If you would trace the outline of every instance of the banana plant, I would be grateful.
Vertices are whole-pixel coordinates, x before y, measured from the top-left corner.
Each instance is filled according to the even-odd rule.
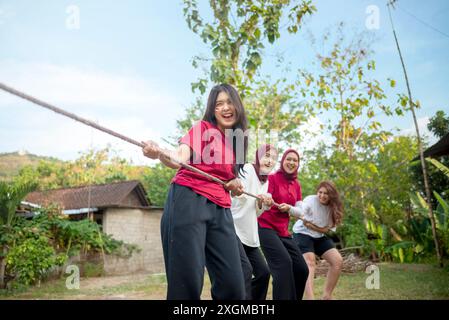
[[[426,162],[427,161],[433,165],[438,169],[443,172],[444,175],[449,178],[449,168],[437,160],[432,158],[426,158]]]

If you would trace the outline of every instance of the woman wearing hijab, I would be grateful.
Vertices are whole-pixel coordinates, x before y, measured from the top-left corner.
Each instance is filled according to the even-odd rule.
[[[270,275],[268,267],[259,249],[260,245],[257,218],[263,211],[269,209],[272,204],[271,196],[267,195],[268,187],[268,175],[273,169],[276,163],[278,154],[277,150],[272,146],[268,144],[260,146],[256,153],[255,164],[246,163],[243,169],[245,173],[240,175],[240,180],[245,191],[258,195],[263,199],[263,201],[244,195],[232,198],[232,203],[231,210],[237,235],[242,244],[239,246],[243,272],[244,273],[246,297],[247,300],[265,300],[268,288]]]
[[[283,155],[281,160],[280,169],[274,174],[269,176],[268,183],[268,192],[272,195],[273,201],[280,204],[279,207],[273,206],[268,210],[262,213],[258,219],[259,227],[259,236],[262,250],[265,256],[273,278],[273,300],[295,300],[302,299],[309,271],[306,263],[297,245],[288,230],[289,222],[289,209],[302,199],[301,191],[301,187],[297,179],[300,158],[298,152],[292,149],[288,149]]]

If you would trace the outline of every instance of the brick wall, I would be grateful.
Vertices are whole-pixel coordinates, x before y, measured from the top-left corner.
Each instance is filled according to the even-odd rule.
[[[165,272],[160,234],[160,221],[163,210],[151,209],[110,208],[104,211],[103,222],[103,231],[108,234],[112,235],[115,239],[138,245],[142,252],[135,252],[130,259],[111,256],[106,256],[105,272],[108,274],[126,274],[134,272],[143,271],[154,273],[160,273]]]

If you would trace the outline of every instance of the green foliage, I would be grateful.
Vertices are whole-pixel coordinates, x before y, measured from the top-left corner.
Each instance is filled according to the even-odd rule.
[[[8,275],[15,278],[18,283],[29,285],[43,279],[52,268],[64,264],[67,258],[77,255],[85,256],[97,253],[117,255],[123,257],[130,257],[133,252],[141,250],[135,245],[127,244],[122,241],[116,240],[101,231],[96,223],[89,220],[71,221],[66,216],[61,214],[57,207],[50,207],[39,210],[37,215],[31,221],[19,217],[12,227],[11,236],[8,240],[8,245],[11,249],[6,257],[6,270]]]
[[[434,195],[438,202],[438,206],[434,212],[436,217],[436,225],[438,236],[440,242],[443,253],[447,256],[449,256],[449,201],[443,199],[437,192],[433,192]]]
[[[163,165],[159,163],[150,169],[152,170],[142,178],[142,183],[148,192],[151,196],[151,203],[156,206],[163,206],[165,202],[170,185],[171,181],[176,173],[176,171]]]
[[[345,212],[343,223],[337,230],[337,234],[345,247],[362,247],[360,253],[386,260],[395,260],[396,249],[388,249],[388,247],[402,241],[392,237],[391,232],[403,234],[399,220],[403,219],[410,206],[409,193],[413,188],[413,182],[410,176],[409,162],[416,154],[417,147],[414,139],[407,137],[396,137],[375,153],[370,149],[360,150],[352,155],[352,159],[343,151],[339,151],[323,144],[315,150],[306,152],[304,156],[307,160],[300,177],[304,195],[314,194],[316,187],[321,180],[332,180],[337,186],[343,201]]]
[[[67,257],[64,253],[56,254],[55,250],[49,243],[47,237],[38,237],[37,239],[33,238],[29,238],[17,245],[11,248],[6,259],[7,267],[7,272],[15,275],[17,281],[23,284],[28,285],[34,284],[35,282],[44,278],[48,271],[54,267],[63,265],[67,259]]]
[[[134,166],[126,160],[116,155],[109,147],[100,150],[91,149],[81,154],[79,158],[73,161],[63,162],[55,162],[42,160],[36,167],[30,166],[26,166],[20,170],[19,175],[15,179],[22,183],[31,182],[37,183],[40,190],[44,190],[84,185],[108,183],[132,179],[137,179],[148,171],[149,168]]]
[[[40,161],[53,162],[62,162],[55,158],[46,157],[40,156],[35,155],[24,152],[13,152],[11,153],[0,153],[0,180],[8,181],[18,174],[20,169],[26,166],[29,166],[33,168],[37,166]]]
[[[413,204],[413,213],[408,222],[409,222],[408,229],[415,242],[423,247],[423,251],[428,252],[432,252],[434,249],[434,242],[432,234],[430,219],[428,217],[427,203],[421,195],[417,192],[410,196]],[[437,235],[440,247],[444,256],[449,256],[449,202],[436,192],[433,193],[438,205],[434,211]]]
[[[104,275],[104,268],[102,264],[98,263],[88,262],[88,261],[83,264],[83,273],[85,277],[99,277]]]
[[[192,90],[198,90],[203,94],[206,90],[206,86],[209,78],[212,83],[228,83],[236,86],[243,97],[248,94],[255,74],[262,64],[262,52],[266,40],[272,44],[281,37],[280,21],[283,15],[287,14],[288,23],[287,27],[288,33],[296,33],[301,25],[305,16],[310,15],[317,10],[311,1],[295,1],[285,0],[281,1],[275,0],[266,1],[248,0],[213,0],[209,1],[212,17],[211,21],[206,21],[205,16],[199,13],[197,0],[184,0],[183,12],[188,26],[192,31],[200,36],[204,43],[208,44],[213,59],[202,58],[197,56],[193,58],[192,64],[196,69],[205,61],[210,60],[209,77],[200,78],[198,82],[192,84]]]
[[[50,207],[39,210],[37,215],[31,220],[26,220],[22,219],[16,227],[16,232],[19,237],[27,238],[35,234],[43,235],[47,237],[56,250],[66,252],[68,256],[98,252],[98,253],[115,254],[125,256],[129,256],[138,248],[134,245],[128,245],[121,241],[113,239],[111,236],[104,233],[100,230],[98,224],[87,219],[76,221],[70,221],[66,215],[62,215],[58,207]]]
[[[426,158],[426,162],[427,161],[432,164],[438,169],[449,179],[449,168],[442,163],[435,159],[431,158]]]
[[[446,116],[445,112],[441,110],[438,110],[434,116],[430,118],[428,125],[427,123],[427,128],[438,137],[441,138],[448,133],[449,133],[449,116]]]
[[[17,182],[11,183],[0,181],[0,226],[8,227],[12,224],[16,216],[15,211],[17,207],[25,196],[36,188],[36,183],[29,182],[25,183]]]
[[[14,238],[13,225],[17,218],[15,211],[17,207],[25,196],[36,188],[36,183],[23,183],[19,182],[7,183],[0,180],[0,249],[1,247],[0,256],[0,290],[6,286],[6,258],[9,251],[9,245],[13,236]]]
[[[272,83],[269,77],[255,82],[255,88],[252,92],[251,96],[247,97],[244,101],[248,119],[252,132],[250,143],[254,144],[254,153],[257,146],[262,143],[257,140],[260,138],[264,141],[269,138],[268,133],[276,133],[276,141],[268,141],[273,144],[279,144],[279,142],[285,145],[298,145],[301,141],[303,132],[300,125],[306,122],[308,112],[305,108],[304,104],[300,101],[296,91],[296,86],[287,83],[286,79],[280,79]]]
[[[438,160],[430,158],[426,159],[428,164],[427,168],[429,183],[431,190],[435,191],[440,194],[445,198],[449,196],[449,178],[447,174],[449,165],[449,156],[441,156]],[[417,161],[413,163],[411,174],[413,178],[416,182],[417,189],[423,194],[425,194],[425,190],[423,180],[422,170],[420,162]],[[431,198],[432,207],[435,208],[438,204],[435,197]]]
[[[285,25],[288,33],[297,33],[305,17],[314,13],[316,9],[311,1],[272,0],[268,1],[240,0],[233,1],[227,0],[214,0],[209,2],[213,17],[209,22],[199,13],[197,0],[184,0],[184,15],[190,29],[199,36],[208,45],[212,58],[207,58],[195,56],[192,63],[195,68],[200,68],[207,62],[210,66],[205,76],[192,84],[192,90],[204,94],[209,82],[216,83],[229,83],[237,88],[247,107],[249,122],[255,136],[259,135],[262,130],[268,129],[279,132],[286,143],[299,142],[299,126],[305,118],[302,107],[296,99],[295,89],[293,85],[285,84],[286,79],[275,81],[261,79],[257,81],[255,76],[262,64],[262,56],[265,43],[275,43],[281,36],[281,29],[280,22],[286,20]],[[177,121],[178,132],[177,136],[171,138],[175,141],[192,127],[193,123],[202,117],[204,106],[203,99],[197,98],[194,104],[188,108],[184,117]],[[249,147],[255,150],[256,144]]]
[[[388,116],[403,115],[404,107],[400,105],[393,108],[386,103],[387,97],[380,81],[371,77],[376,67],[375,61],[369,59],[369,43],[364,34],[356,36],[349,41],[345,35],[344,22],[337,26],[335,33],[324,34],[323,43],[326,44],[333,40],[332,46],[327,53],[318,53],[318,69],[315,73],[304,69],[299,71],[299,78],[298,82],[301,86],[299,91],[307,102],[306,108],[316,114],[327,113],[328,117],[326,125],[328,131],[335,141],[334,148],[344,152],[352,159],[358,150],[382,148],[392,133],[382,130],[381,121],[375,118],[381,115]],[[389,78],[389,85],[393,87],[396,83]]]

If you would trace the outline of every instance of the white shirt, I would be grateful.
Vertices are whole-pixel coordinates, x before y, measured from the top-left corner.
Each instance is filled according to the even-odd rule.
[[[264,210],[257,207],[257,199],[244,194],[237,197],[232,197],[232,201],[231,210],[237,235],[244,245],[252,247],[260,247],[257,218]],[[244,176],[239,176],[243,185],[244,190],[255,195],[263,194],[267,194],[268,186],[268,179],[263,185],[260,181],[253,165],[251,164],[245,164],[243,168],[246,173]]]
[[[332,225],[332,220],[329,206],[321,204],[317,195],[312,195],[307,197],[302,201],[298,201],[295,205],[291,210],[291,215],[302,216],[307,221],[311,222],[317,226],[323,228],[327,227]],[[305,234],[315,238],[319,238],[324,236],[324,234],[310,229],[305,227],[302,220],[298,220],[293,227],[293,232],[298,233]],[[329,230],[335,231],[337,229],[334,227]]]

